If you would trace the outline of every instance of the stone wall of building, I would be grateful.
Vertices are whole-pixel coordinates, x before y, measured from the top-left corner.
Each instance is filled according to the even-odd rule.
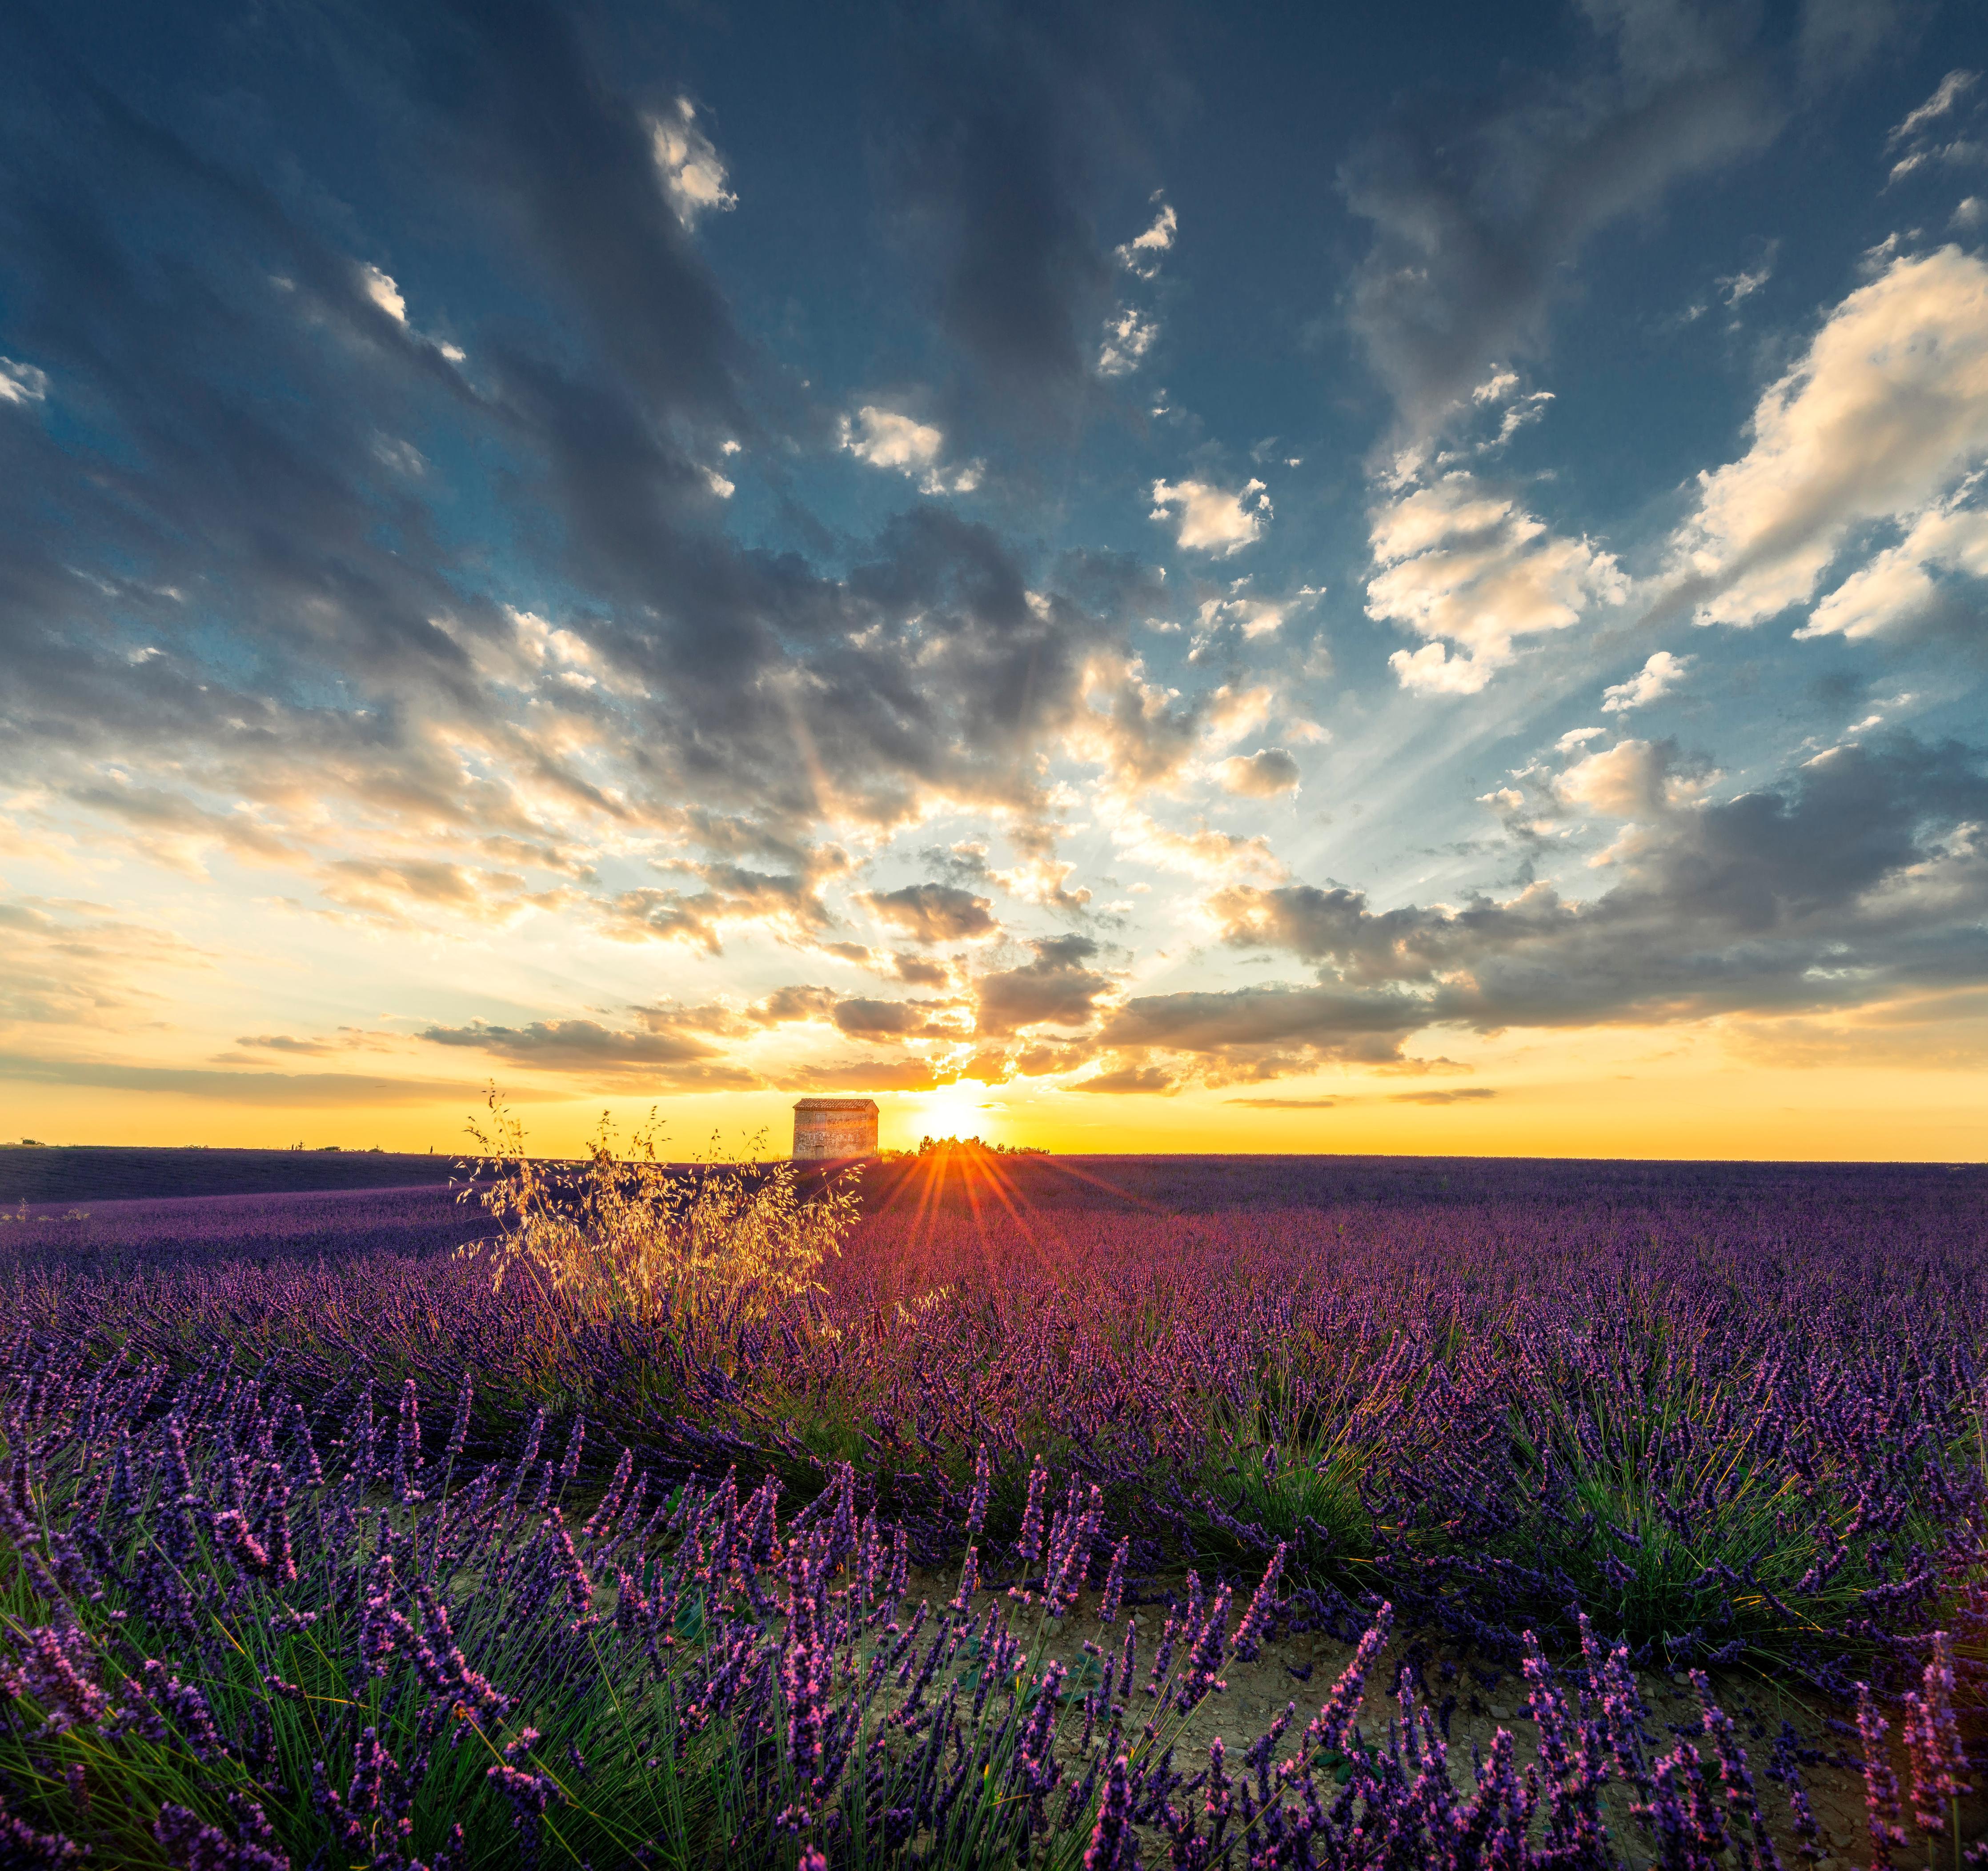
[[[806,1099],[796,1104],[793,1156],[798,1160],[822,1160],[875,1156],[878,1150],[878,1108],[873,1100],[849,1099]]]

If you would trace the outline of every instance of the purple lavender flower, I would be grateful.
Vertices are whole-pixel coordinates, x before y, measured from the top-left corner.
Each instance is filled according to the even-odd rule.
[[[1922,1830],[1931,1835],[1946,1829],[1956,1802],[1973,1790],[1954,1705],[1956,1677],[1950,1636],[1943,1630],[1932,1635],[1932,1657],[1924,1668],[1920,1695],[1906,1698],[1911,1711],[1907,1725],[1915,1819]]]
[[[1104,1792],[1093,1832],[1082,1861],[1084,1871],[1114,1871],[1135,1862],[1128,1758],[1122,1754],[1114,1760],[1106,1772]]]
[[[1253,1661],[1260,1654],[1261,1645],[1276,1605],[1276,1589],[1282,1575],[1286,1548],[1281,1541],[1276,1546],[1262,1579],[1236,1629],[1233,1645],[1235,1653],[1242,1662]]]
[[[1035,1457],[1029,1475],[1024,1511],[1015,1550],[1018,1559],[1025,1565],[1035,1562],[1041,1555],[1043,1528],[1043,1498],[1048,1474],[1040,1456]]]
[[[1879,1713],[1868,1686],[1861,1681],[1856,1685],[1858,1697],[1857,1725],[1863,1751],[1868,1826],[1873,1847],[1871,1863],[1874,1869],[1890,1866],[1892,1849],[1904,1846],[1907,1840],[1901,1820],[1899,1793],[1887,1744],[1890,1724]]]
[[[991,1498],[992,1471],[986,1444],[983,1440],[977,1448],[975,1461],[974,1478],[962,1528],[965,1539],[970,1544],[977,1541],[983,1528]]]
[[[395,1454],[394,1484],[396,1501],[403,1505],[419,1502],[426,1498],[418,1484],[423,1462],[420,1439],[418,1393],[413,1377],[408,1377],[404,1383],[399,1409],[399,1424]]]
[[[1108,1626],[1114,1621],[1122,1603],[1125,1569],[1130,1548],[1130,1540],[1128,1537],[1121,1538],[1114,1549],[1102,1590],[1097,1616],[1100,1623]]]

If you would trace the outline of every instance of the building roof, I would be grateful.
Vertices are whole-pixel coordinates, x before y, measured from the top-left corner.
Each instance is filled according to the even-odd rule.
[[[806,1097],[798,1101],[793,1108],[797,1112],[864,1112],[875,1113],[879,1109],[874,1100],[866,1098]]]

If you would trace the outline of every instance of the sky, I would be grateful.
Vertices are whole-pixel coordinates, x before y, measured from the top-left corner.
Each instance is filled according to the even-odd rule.
[[[656,1107],[672,1151],[785,1147],[796,1096],[874,1095],[887,1146],[948,1133],[1051,1148],[1979,1160],[1988,1128],[1988,18],[1932,0],[1291,6],[215,4],[63,4],[0,13],[0,1140],[453,1150],[492,1084],[548,1150]]]

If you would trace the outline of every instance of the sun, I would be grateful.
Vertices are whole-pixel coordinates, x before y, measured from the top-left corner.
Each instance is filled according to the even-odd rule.
[[[985,1119],[986,1087],[978,1081],[963,1080],[918,1095],[908,1116],[918,1136],[965,1137],[979,1133]],[[916,1137],[907,1140],[915,1143]]]

